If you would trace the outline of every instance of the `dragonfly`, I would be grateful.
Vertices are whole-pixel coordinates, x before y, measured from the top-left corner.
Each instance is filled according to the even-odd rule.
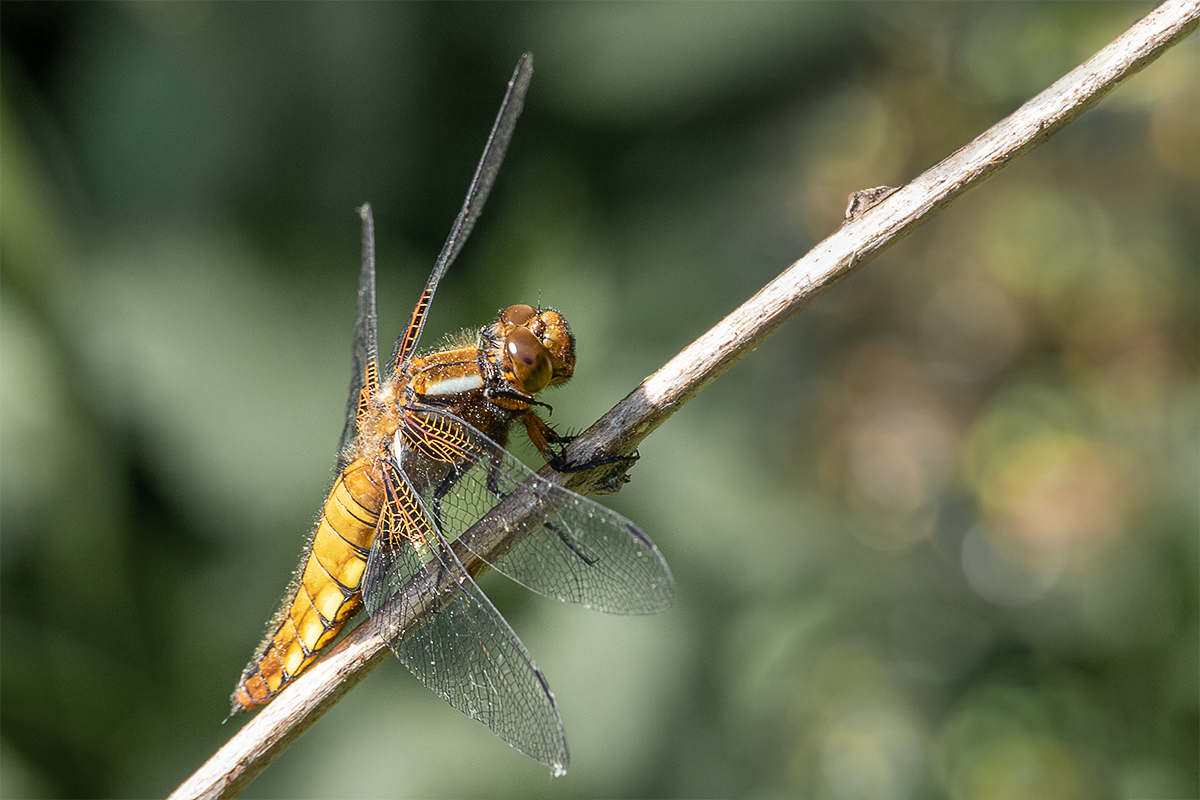
[[[570,760],[556,697],[525,646],[473,578],[484,563],[537,593],[611,613],[648,614],[666,610],[674,601],[675,585],[666,561],[647,535],[622,515],[539,476],[504,448],[518,421],[538,452],[556,471],[575,471],[613,462],[568,465],[561,450],[570,438],[558,435],[539,415],[538,393],[571,379],[575,366],[575,340],[559,311],[527,305],[511,305],[475,334],[421,355],[417,347],[437,285],[459,253],[487,198],[513,133],[532,74],[532,56],[526,53],[518,62],[461,209],[402,335],[398,338],[386,374],[379,370],[376,331],[374,226],[370,206],[362,206],[363,254],[354,337],[352,378],[335,479],[288,592],[232,696],[234,713],[267,704],[310,666],[362,608],[387,631],[389,648],[424,684],[456,708],[489,727],[506,742],[562,775]],[[464,534],[507,499],[528,496],[544,515],[540,522],[524,525],[509,548],[484,548]]]

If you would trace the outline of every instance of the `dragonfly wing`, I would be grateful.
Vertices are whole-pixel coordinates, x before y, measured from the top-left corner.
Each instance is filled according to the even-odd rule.
[[[428,473],[420,484],[422,497],[448,539],[458,538],[502,499],[528,481],[544,507],[553,511],[512,549],[501,555],[474,554],[513,580],[540,594],[612,613],[641,614],[658,613],[673,604],[675,587],[671,572],[657,547],[637,526],[623,516],[583,496],[538,477],[534,472],[480,431],[458,417],[434,408],[423,408],[408,415],[402,429],[413,463],[408,474]]]
[[[392,651],[419,680],[457,709],[485,724],[506,742],[563,775],[569,759],[563,727],[552,692],[524,645],[471,577],[436,528],[406,477],[393,464],[385,465],[386,501],[383,520],[370,554],[363,583],[365,601],[370,615],[384,624]]]
[[[390,361],[397,373],[402,372],[415,351],[433,295],[441,278],[458,255],[478,218],[494,183],[523,106],[524,100],[532,75],[532,55],[526,52],[519,60],[478,164],[463,205],[453,224],[447,239],[437,259],[408,326],[397,341]]]
[[[352,373],[345,424],[339,445],[338,472],[345,466],[344,460],[346,447],[358,434],[360,416],[365,410],[364,389],[368,397],[378,389],[376,294],[374,232],[372,211],[369,204],[364,204],[359,210],[363,222],[362,239],[362,262],[352,349]]]

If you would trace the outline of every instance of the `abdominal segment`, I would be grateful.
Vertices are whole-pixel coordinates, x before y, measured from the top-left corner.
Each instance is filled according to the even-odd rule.
[[[362,605],[360,586],[384,497],[377,460],[373,456],[359,459],[349,464],[338,477],[327,499],[301,568],[257,655],[246,669],[232,697],[235,711],[254,708],[267,702],[314,661],[321,650],[339,634],[345,623]]]

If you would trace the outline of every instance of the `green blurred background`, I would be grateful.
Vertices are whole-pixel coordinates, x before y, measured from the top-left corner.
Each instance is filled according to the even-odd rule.
[[[0,792],[6,797],[136,797],[168,794],[243,723],[222,724],[231,690],[282,593],[329,481],[345,403],[359,251],[358,204],[373,202],[379,233],[381,338],[398,334],[457,210],[517,56],[533,50],[536,73],[509,157],[480,226],[439,292],[426,338],[487,321],[503,305],[542,301],[568,314],[580,344],[578,378],[548,397],[560,428],[583,427],[837,226],[851,191],[909,181],[1108,43],[1152,4],[46,4],[2,3],[0,268],[2,667]],[[1171,798],[1198,796],[1198,224],[1200,216],[1200,54],[1193,36],[1064,130],[841,285],[730,371],[644,443],[629,485],[608,503],[641,524],[665,553],[678,578],[678,605],[658,618],[615,618],[549,602],[489,576],[486,586],[550,678],[570,737],[573,767],[561,781],[437,699],[393,660],[375,672],[248,788],[247,797],[460,797]]]

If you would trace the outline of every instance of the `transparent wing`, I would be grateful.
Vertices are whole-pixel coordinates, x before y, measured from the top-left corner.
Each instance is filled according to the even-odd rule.
[[[458,255],[478,218],[494,183],[523,106],[524,99],[532,76],[532,55],[526,52],[519,60],[481,157],[459,214],[456,218],[407,328],[397,340],[390,362],[395,373],[402,373],[416,349],[431,301],[441,278]]]
[[[387,500],[363,579],[364,600],[371,617],[384,623],[392,651],[419,680],[457,709],[486,725],[506,742],[563,775],[569,759],[563,726],[550,687],[520,640],[465,569],[434,525],[408,480],[390,463],[384,469]]]
[[[364,389],[369,397],[378,387],[379,379],[377,357],[375,255],[373,217],[370,205],[365,203],[359,210],[363,222],[362,235],[362,262],[352,349],[352,375],[347,405],[346,420],[339,445],[337,466],[339,473],[345,466],[344,452],[347,444],[357,436],[360,411],[365,403]]]
[[[663,611],[674,602],[675,586],[669,567],[653,542],[628,519],[576,493],[542,479],[487,436],[458,417],[435,408],[423,407],[409,411],[400,427],[406,450],[404,469],[418,487],[426,509],[432,513],[442,533],[451,541],[461,535],[519,486],[528,481],[542,507],[552,509],[544,521],[507,553],[489,557],[473,550],[474,554],[517,582],[540,594],[612,613],[649,614]]]

